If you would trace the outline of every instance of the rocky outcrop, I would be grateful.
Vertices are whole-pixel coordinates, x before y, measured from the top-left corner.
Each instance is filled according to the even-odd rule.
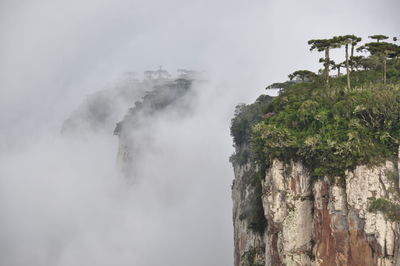
[[[264,232],[256,232],[248,227],[248,217],[242,215],[248,206],[253,186],[247,180],[252,165],[235,166],[235,178],[233,186],[233,215],[235,238],[235,266],[248,265],[343,265],[400,265],[400,227],[396,216],[400,211],[386,208],[385,204],[395,208],[399,207],[398,172],[398,164],[388,161],[379,166],[371,167],[360,165],[351,171],[347,171],[344,177],[330,178],[326,177],[318,180],[313,180],[303,165],[295,162],[285,163],[275,159],[270,167],[266,170],[264,178],[261,182],[262,188],[261,196],[265,222],[266,226]]]

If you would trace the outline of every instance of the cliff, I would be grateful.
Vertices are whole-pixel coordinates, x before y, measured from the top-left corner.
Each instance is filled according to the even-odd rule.
[[[129,108],[123,119],[115,126],[114,135],[118,136],[119,140],[117,160],[118,167],[121,171],[123,176],[132,180],[136,178],[138,167],[143,150],[147,150],[151,149],[151,144],[157,136],[157,129],[153,126],[158,122],[163,120],[178,119],[186,114],[190,111],[191,90],[194,77],[183,77],[185,78],[159,80],[139,101],[136,101],[133,107]]]
[[[400,95],[398,87],[386,87],[379,91],[371,88],[351,92],[333,91],[328,97],[324,89],[311,88],[313,84],[293,85],[274,99],[261,97],[252,105],[239,105],[232,123],[231,130],[236,150],[231,158],[235,176],[232,186],[235,266],[288,265],[400,265],[400,231],[399,150],[398,141],[400,120],[398,111]],[[391,135],[390,141],[378,136]],[[388,101],[394,101],[389,108]]]
[[[395,188],[399,181],[392,178],[398,175],[398,164],[388,161],[383,165],[375,167],[359,166],[352,171],[347,171],[345,177],[326,178],[313,182],[309,173],[301,163],[284,163],[278,160],[274,160],[271,167],[267,169],[262,185],[262,204],[265,221],[265,232],[256,232],[248,227],[249,221],[246,215],[246,209],[251,201],[252,190],[251,185],[246,185],[246,175],[252,170],[250,165],[235,166],[235,179],[233,187],[233,200],[234,204],[233,217],[235,232],[235,265],[400,265],[400,240],[399,223],[395,214],[386,213],[382,210],[371,208],[374,203],[393,204],[398,204],[398,194]]]

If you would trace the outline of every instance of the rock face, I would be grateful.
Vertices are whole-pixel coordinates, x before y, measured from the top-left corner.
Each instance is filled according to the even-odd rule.
[[[399,199],[398,181],[399,171],[398,163],[388,161],[382,165],[373,167],[361,165],[357,167],[352,171],[347,171],[345,177],[325,178],[318,180],[312,180],[307,170],[299,162],[284,163],[278,160],[274,160],[270,167],[266,170],[264,178],[260,180],[262,189],[261,198],[264,215],[265,229],[257,232],[249,228],[249,216],[245,212],[251,202],[252,190],[254,186],[247,181],[248,175],[252,170],[251,164],[239,165],[234,164],[235,178],[232,189],[233,205],[234,239],[235,247],[234,253],[235,259],[235,266],[264,265],[367,265],[400,265],[400,227],[399,222],[387,213],[387,208],[379,207],[372,210],[371,206],[376,203],[383,202],[398,207]],[[394,210],[397,214],[400,210]]]
[[[252,206],[251,196],[254,192],[253,188],[247,184],[246,177],[253,172],[250,163],[242,166],[235,166],[234,169],[236,177],[232,186],[233,209],[234,231],[234,254],[235,266],[244,265],[242,266],[257,265],[264,265],[266,257],[265,250],[266,252],[266,246],[265,237],[263,233],[255,232],[249,227],[249,219],[245,219],[245,213],[248,212],[248,208]]]

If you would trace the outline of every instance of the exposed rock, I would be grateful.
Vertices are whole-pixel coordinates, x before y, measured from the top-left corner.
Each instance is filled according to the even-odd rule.
[[[312,226],[312,202],[310,199],[311,192],[310,187],[310,177],[301,164],[295,163],[285,166],[282,162],[275,160],[270,168],[267,172],[265,182],[263,182],[263,203],[266,219],[275,225],[268,228],[266,238],[272,249],[270,253],[275,255],[281,263],[288,265],[306,265],[310,263],[310,259],[308,255],[311,253]],[[277,265],[278,260],[273,260],[271,265]]]
[[[259,265],[264,265],[265,261],[265,244],[264,235],[252,231],[249,227],[247,219],[245,218],[245,214],[250,203],[251,187],[246,181],[246,176],[253,170],[251,164],[247,164],[242,166],[235,166],[234,170],[235,172],[235,176],[240,177],[235,180],[232,186],[233,212],[234,234],[235,243],[234,252],[235,255],[234,260],[235,266],[242,266]]]
[[[264,234],[257,233],[249,229],[246,217],[239,217],[241,212],[248,203],[248,196],[251,191],[251,185],[245,185],[246,173],[251,168],[250,164],[242,166],[235,166],[235,178],[233,188],[235,244],[235,266],[248,265],[352,265],[383,265],[387,266],[400,265],[400,241],[399,222],[392,220],[381,210],[370,211],[371,202],[381,199],[398,204],[399,192],[397,188],[398,166],[389,161],[380,166],[370,167],[363,165],[357,167],[353,170],[346,172],[345,177],[325,178],[318,180],[311,180],[309,173],[300,163],[292,162],[288,164],[275,159],[265,174],[265,178],[262,182],[262,196],[264,216],[267,226]],[[257,255],[257,260],[247,260],[246,255],[250,252]],[[264,254],[260,254],[260,249],[265,249]]]

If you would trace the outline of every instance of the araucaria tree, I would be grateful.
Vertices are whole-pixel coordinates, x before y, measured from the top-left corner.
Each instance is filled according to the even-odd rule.
[[[392,56],[397,53],[398,53],[400,47],[392,43],[382,42],[372,42],[370,43],[365,44],[364,48],[370,52],[372,56],[376,56],[380,58],[382,62],[383,66],[383,83],[386,84],[387,80],[387,58]]]
[[[388,39],[388,36],[383,35],[379,34],[378,35],[374,35],[368,36],[370,38],[375,40],[377,40],[375,41],[379,43],[380,41]]]
[[[343,62],[337,63],[334,61],[332,59],[330,63],[332,70],[337,70],[337,76],[338,78],[341,74],[341,72],[340,71],[343,66]]]
[[[294,72],[293,73],[288,75],[288,76],[291,81],[294,79],[299,79],[303,82],[307,81],[311,81],[315,79],[316,75],[314,72],[307,70],[298,70]]]
[[[352,36],[351,49],[350,59],[351,67],[351,71],[353,71],[354,62],[351,61],[355,60],[354,55],[354,50],[356,46],[360,41],[361,43],[362,38],[360,37],[358,37],[353,35],[349,35],[347,36]]]
[[[329,75],[330,57],[329,53],[331,48],[339,48],[338,43],[337,43],[332,39],[315,39],[307,41],[310,46],[311,44],[310,51],[316,50],[319,52],[325,52],[324,65],[324,70],[323,74],[325,78],[327,86],[328,84],[329,86]]]
[[[344,45],[345,47],[345,62],[347,78],[347,87],[350,91],[351,88],[350,73],[349,51],[349,45],[351,45],[351,56],[350,58],[353,58],[354,51],[354,47],[357,43],[361,41],[361,38],[354,35],[344,35],[342,36],[336,36],[332,39],[336,44],[340,46]]]

